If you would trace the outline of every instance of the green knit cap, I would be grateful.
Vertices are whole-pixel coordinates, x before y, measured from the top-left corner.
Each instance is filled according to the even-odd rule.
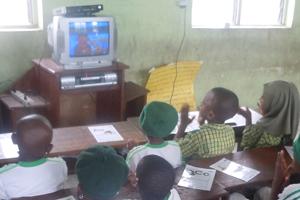
[[[76,172],[78,177],[79,183],[84,195],[92,199],[108,199],[114,197],[118,192],[123,185],[127,180],[128,172],[128,168],[124,159],[115,152],[115,150],[110,147],[97,145],[98,146],[91,147],[86,150],[81,152],[78,158],[76,165]]]
[[[169,104],[163,102],[153,101],[145,106],[141,114],[140,115],[139,122],[140,120],[140,125],[144,131],[148,136],[160,137],[160,138],[168,136],[175,127],[177,123],[178,119],[178,114],[175,108]]]
[[[296,162],[300,165],[300,136],[298,136],[294,142],[293,145],[294,158]]]

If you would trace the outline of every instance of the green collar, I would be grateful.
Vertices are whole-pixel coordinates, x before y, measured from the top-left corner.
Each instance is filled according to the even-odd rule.
[[[168,200],[171,194],[170,192],[163,200]]]
[[[46,162],[47,160],[47,158],[43,157],[45,158],[41,158],[41,159],[30,162],[21,161],[17,163],[19,164],[17,165],[24,167],[34,167],[42,164]]]
[[[160,148],[164,147],[168,145],[168,142],[165,141],[159,144],[152,144],[148,143],[147,142],[146,147],[155,148]]]

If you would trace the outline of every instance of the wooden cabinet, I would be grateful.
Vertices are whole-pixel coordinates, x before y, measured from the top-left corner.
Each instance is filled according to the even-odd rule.
[[[64,70],[62,66],[58,64],[51,59],[43,59],[41,60],[33,60],[33,67],[36,76],[34,85],[33,86],[38,92],[48,103],[47,112],[47,116],[55,127],[59,127],[92,124],[102,122],[109,122],[125,120],[125,110],[124,81],[124,70],[130,68],[126,65],[121,63],[115,62],[111,66],[95,68],[91,68],[71,70]],[[90,87],[74,89],[62,90],[60,81],[61,77],[70,76],[93,76],[94,74],[105,73],[109,73],[111,72],[117,74],[117,84],[113,85],[107,85]]]

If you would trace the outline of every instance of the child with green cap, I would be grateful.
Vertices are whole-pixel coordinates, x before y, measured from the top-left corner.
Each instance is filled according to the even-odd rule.
[[[76,172],[78,179],[79,183],[78,188],[78,199],[90,200],[97,199],[102,200],[106,200],[114,198],[118,193],[121,188],[127,180],[128,174],[128,168],[124,159],[115,152],[115,150],[110,147],[98,145],[96,145],[85,150],[81,152],[78,158],[76,165]]]
[[[139,118],[140,125],[144,132],[148,138],[148,143],[136,147],[129,151],[126,161],[132,173],[134,173],[139,162],[143,157],[151,154],[159,156],[166,160],[175,168],[179,167],[182,163],[180,147],[175,141],[165,141],[164,137],[168,136],[175,127],[177,123],[178,119],[178,114],[175,108],[169,104],[163,102],[153,101],[145,106]]]

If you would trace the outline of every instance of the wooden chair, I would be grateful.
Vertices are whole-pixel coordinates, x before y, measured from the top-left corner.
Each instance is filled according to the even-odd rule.
[[[203,62],[199,61],[180,61],[182,62],[173,63],[155,68],[151,69],[149,72],[149,77],[146,85],[146,89],[150,91],[147,96],[147,103],[154,101],[161,101],[169,103],[175,107],[179,111],[183,103],[188,103],[191,110],[196,110],[196,106],[197,108],[194,92],[194,83],[197,74]],[[174,91],[173,90],[174,86]]]

